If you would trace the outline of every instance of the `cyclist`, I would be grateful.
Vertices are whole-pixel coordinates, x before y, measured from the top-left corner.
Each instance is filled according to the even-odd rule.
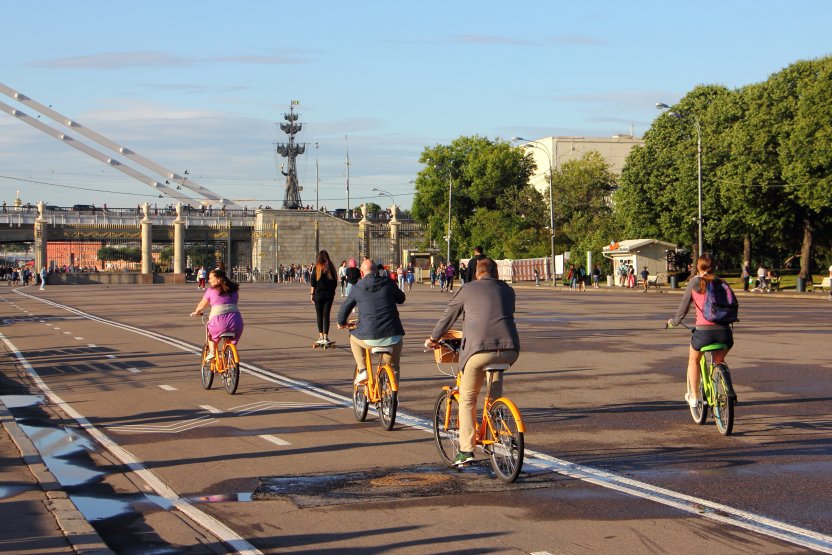
[[[668,326],[676,326],[680,324],[687,314],[692,303],[696,309],[696,318],[689,350],[689,357],[687,373],[687,378],[690,389],[684,396],[690,407],[695,408],[702,400],[697,398],[700,387],[700,375],[699,366],[702,355],[700,349],[708,344],[721,343],[728,346],[725,350],[713,351],[714,363],[722,363],[734,343],[732,330],[729,325],[714,324],[705,319],[703,312],[707,284],[716,278],[713,272],[713,261],[710,254],[704,253],[697,259],[697,274],[689,281],[675,316],[668,320]]]
[[[242,334],[244,325],[242,317],[237,306],[239,285],[228,278],[224,270],[217,268],[208,273],[208,287],[203,297],[191,314],[194,318],[202,315],[204,309],[210,306],[209,319],[207,325],[208,332],[211,339],[209,346],[210,351],[207,360],[211,359],[215,356],[214,348],[222,333],[231,332],[235,334],[235,338],[230,341],[236,345]]]
[[[462,466],[473,460],[476,429],[476,413],[477,399],[485,377],[485,367],[494,364],[512,364],[518,359],[520,347],[519,337],[514,319],[515,305],[515,291],[498,277],[496,262],[489,258],[484,257],[476,261],[476,279],[458,290],[448,303],[443,315],[436,324],[430,336],[424,343],[427,348],[439,348],[438,341],[451,327],[459,317],[463,316],[463,338],[458,365],[464,371],[460,387],[459,410],[459,428],[460,451],[453,462],[454,466]],[[502,395],[502,372],[495,372],[493,378],[490,395],[496,399]]]
[[[347,318],[356,306],[360,314],[358,326],[351,332],[350,339],[351,349],[359,370],[354,383],[359,384],[367,380],[367,371],[364,351],[372,347],[392,346],[393,353],[384,355],[384,361],[392,367],[397,381],[399,377],[399,364],[402,348],[402,339],[405,334],[396,305],[405,303],[406,295],[387,275],[379,275],[377,266],[371,259],[365,259],[361,264],[361,272],[363,276],[350,290],[339,311],[337,320],[338,328],[343,330],[347,325]]]

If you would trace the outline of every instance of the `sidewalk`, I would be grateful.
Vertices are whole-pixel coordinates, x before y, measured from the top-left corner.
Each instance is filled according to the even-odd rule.
[[[31,440],[24,434],[0,397],[0,462],[0,553],[58,554],[113,555],[110,550],[68,497],[44,463]]]

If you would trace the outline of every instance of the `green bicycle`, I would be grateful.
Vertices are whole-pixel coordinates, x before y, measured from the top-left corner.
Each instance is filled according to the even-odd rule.
[[[712,411],[715,423],[720,433],[726,436],[732,434],[737,396],[733,388],[730,372],[726,363],[715,363],[713,356],[714,352],[728,349],[727,344],[715,343],[704,346],[699,350],[704,354],[700,359],[700,373],[701,377],[696,406],[689,407],[693,421],[700,426],[706,423],[709,406]],[[692,393],[689,382],[687,388],[688,394]],[[690,329],[686,324],[682,323],[684,327]],[[666,329],[670,327],[676,327],[666,325]]]

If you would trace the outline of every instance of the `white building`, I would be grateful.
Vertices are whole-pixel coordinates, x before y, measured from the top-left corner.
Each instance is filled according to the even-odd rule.
[[[536,146],[527,149],[532,155],[537,167],[536,173],[531,177],[530,181],[540,193],[548,194],[548,188],[549,184],[547,176],[551,167],[556,173],[566,161],[581,159],[585,153],[596,150],[609,164],[613,173],[620,175],[627,156],[634,146],[644,144],[643,140],[630,135],[618,135],[608,138],[578,137],[546,137],[525,143]]]

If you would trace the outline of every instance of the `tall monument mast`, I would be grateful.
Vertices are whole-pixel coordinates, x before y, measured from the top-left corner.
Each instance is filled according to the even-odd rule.
[[[277,154],[288,159],[287,172],[281,168],[281,172],[286,178],[285,191],[283,205],[283,209],[298,209],[302,208],[302,204],[300,196],[300,188],[298,183],[296,167],[296,157],[305,153],[305,145],[295,143],[295,135],[301,131],[302,127],[302,123],[297,122],[299,115],[294,113],[294,106],[300,103],[296,100],[292,100],[290,106],[290,112],[283,115],[286,122],[280,124],[280,129],[288,135],[288,144],[277,143]]]

